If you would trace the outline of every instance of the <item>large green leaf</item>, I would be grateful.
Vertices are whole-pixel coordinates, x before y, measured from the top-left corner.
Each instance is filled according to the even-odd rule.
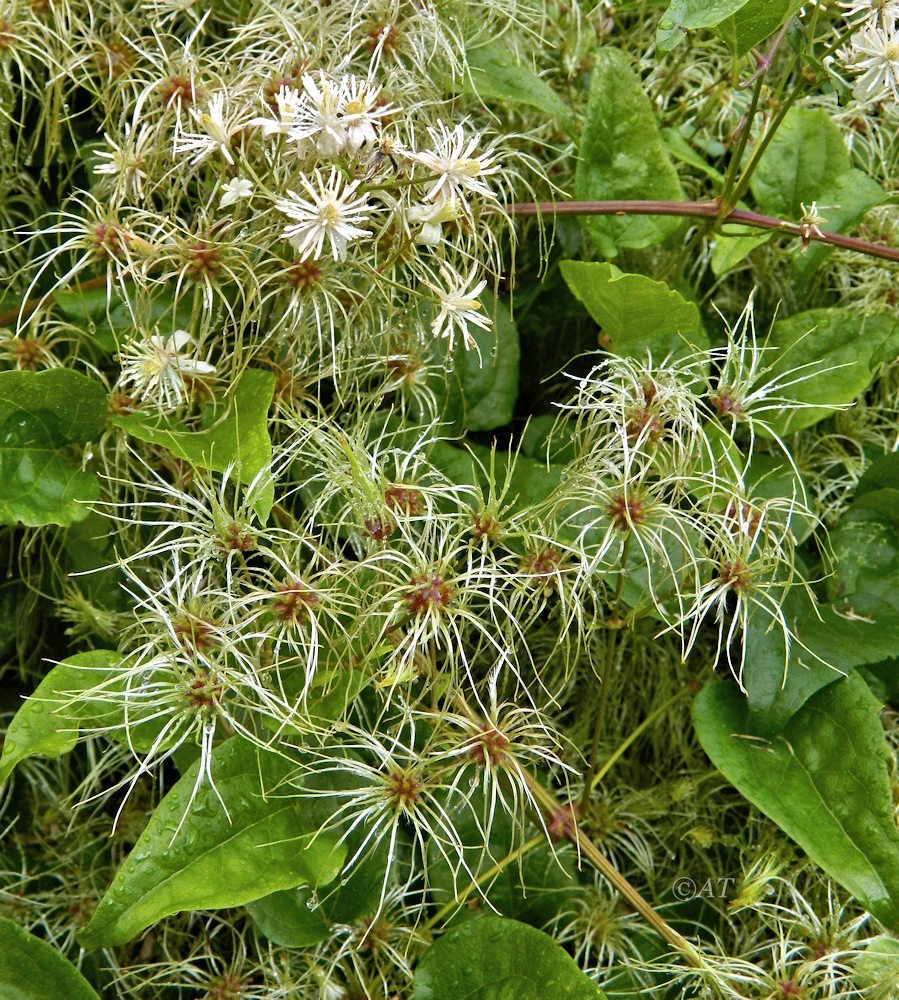
[[[802,214],[802,203],[820,199],[850,168],[850,159],[841,132],[826,110],[794,107],[786,116],[767,148],[752,176],[751,189],[760,207],[766,211],[796,221]]]
[[[881,935],[868,942],[864,950],[855,962],[853,979],[860,990],[867,991],[862,995],[883,1000],[899,995],[899,939],[885,935]]]
[[[563,261],[560,266],[562,274],[574,295],[582,302],[608,339],[602,342],[611,350],[621,355],[645,358],[648,350],[658,362],[668,354],[682,351],[686,348],[702,350],[709,346],[697,306],[665,283],[640,274],[626,274],[613,264],[600,262]]]
[[[73,702],[78,692],[93,686],[109,676],[109,668],[121,660],[121,656],[113,651],[95,650],[74,655],[53,667],[43,679],[34,692],[21,706],[9,725],[0,758],[0,780],[5,781],[19,761],[31,756],[58,757],[72,750],[78,741],[80,720],[79,705]]]
[[[98,1000],[98,995],[75,967],[71,964],[50,944],[30,934],[9,919],[0,916],[0,998],[6,1000]]]
[[[899,451],[888,453],[874,459],[864,472],[856,487],[856,497],[881,489],[887,488],[899,490]]]
[[[11,723],[0,759],[0,780],[5,780],[20,761],[30,756],[57,757],[72,751],[84,729],[104,732],[105,737],[126,744],[130,750],[145,754],[155,745],[157,750],[165,750],[177,744],[179,730],[175,729],[160,744],[157,739],[169,719],[128,690],[135,682],[134,674],[121,668],[127,664],[122,654],[108,650],[94,650],[72,656],[54,666],[42,680],[35,692],[22,704]],[[157,678],[156,673],[145,673],[142,681],[152,684]]]
[[[826,110],[795,107],[786,116],[760,161],[752,177],[751,187],[759,207],[764,211],[791,221],[799,221],[803,215],[803,203],[807,208],[816,201],[825,228],[842,232],[851,231],[868,209],[882,202],[886,195],[882,188],[862,171],[852,168],[842,133]],[[794,267],[800,276],[808,276],[834,248],[815,243],[794,259]]]
[[[65,445],[84,443],[96,439],[104,432],[106,417],[106,393],[98,382],[69,369],[54,368],[38,372],[22,371],[0,372],[0,523],[34,526],[53,524],[67,526],[88,516],[90,504],[99,497],[99,485],[96,476],[77,467],[59,453]]]
[[[855,667],[877,663],[899,654],[899,615],[887,604],[881,601],[867,609],[874,612],[873,618],[847,617],[829,606],[814,606],[805,590],[794,588],[785,598],[782,609],[794,637],[788,651],[782,630],[769,614],[755,614],[751,616],[745,639],[746,657],[742,679],[748,695],[753,732],[769,736],[781,730],[795,713],[816,691],[837,680]]]
[[[204,429],[196,431],[179,430],[167,420],[153,422],[146,414],[136,413],[114,416],[112,422],[140,440],[165,447],[175,455],[197,467],[223,472],[232,464],[236,464],[241,482],[250,483],[271,461],[272,447],[268,429],[268,413],[274,395],[275,378],[273,373],[259,369],[247,369],[240,377],[228,398],[204,419]],[[272,482],[267,482],[259,490],[255,508],[261,520],[267,519],[273,500],[274,490]]]
[[[450,930],[426,951],[414,974],[414,1000],[574,1000],[598,1000],[604,994],[578,967],[568,954],[546,934],[529,925],[502,918],[483,916]]]
[[[747,0],[673,0],[660,20],[657,35],[659,52],[668,52],[692,30],[711,27],[717,25],[732,15],[747,3]]]
[[[215,792],[206,780],[186,814],[181,830],[175,835],[196,782],[199,761],[190,768],[157,807],[131,854],[127,857],[79,939],[86,948],[123,944],[165,916],[181,911],[236,906],[300,884],[315,886],[333,881],[340,869],[346,849],[325,833],[312,837],[319,823],[306,817],[304,808],[280,786],[293,767],[275,753],[262,751],[236,736],[214,750],[210,767],[215,786],[231,815],[228,821]]]
[[[757,248],[773,238],[772,232],[761,232],[746,226],[726,225],[716,235],[711,257],[711,268],[716,277],[727,273],[735,267]]]
[[[738,55],[744,55],[771,35],[791,16],[802,6],[803,0],[748,0],[734,15],[720,24],[719,30],[731,49]]]
[[[451,88],[487,101],[495,101],[504,104],[523,104],[540,110],[563,121],[569,118],[570,112],[559,95],[531,69],[521,64],[520,56],[502,41],[496,41],[470,48],[466,52],[467,74],[453,81]]]
[[[378,911],[388,863],[388,843],[384,841],[352,868],[349,875],[318,894],[306,888],[283,890],[247,904],[246,909],[263,935],[276,944],[286,947],[307,947],[327,938],[334,924],[346,925],[373,915]],[[353,855],[361,846],[365,835],[364,831],[353,833],[346,841],[347,853]]]
[[[784,395],[805,406],[795,409],[787,407],[769,417],[772,428],[779,434],[791,433],[813,425],[833,413],[834,408],[846,405],[856,400],[872,382],[879,364],[899,350],[899,321],[883,313],[863,313],[845,309],[815,309],[793,315],[775,323],[767,343],[771,365],[762,378],[767,381],[795,382],[783,389]]]
[[[582,200],[650,199],[655,200],[684,200],[683,190],[662,139],[652,106],[640,79],[625,52],[612,48],[603,48],[597,53],[580,147],[575,183],[575,198]],[[583,224],[606,257],[614,257],[620,248],[641,248],[661,243],[679,229],[681,222],[671,217],[629,215],[584,218]]]
[[[246,904],[246,908],[260,933],[271,942],[281,947],[296,948],[306,948],[326,939],[330,933],[330,924],[324,917],[319,907],[314,904],[314,898],[307,889],[290,889],[278,891]]]
[[[887,764],[890,756],[879,715],[880,704],[860,677],[854,674],[817,692],[790,720],[781,733],[768,742],[746,736],[752,733],[748,704],[736,687],[728,682],[713,682],[696,697],[693,710],[694,723],[702,746],[719,771],[750,801],[769,817],[836,881],[860,900],[882,922],[895,930],[899,925],[899,834],[893,814],[892,793]]]

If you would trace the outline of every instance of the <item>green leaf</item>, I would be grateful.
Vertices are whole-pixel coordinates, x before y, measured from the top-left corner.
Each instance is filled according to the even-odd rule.
[[[155,745],[159,751],[174,746],[178,738],[176,733],[157,743],[166,720],[158,715],[154,707],[127,695],[128,674],[122,654],[107,650],[96,650],[75,655],[54,666],[43,679],[34,693],[23,704],[12,721],[0,761],[0,780],[5,780],[19,761],[30,756],[58,757],[74,749],[83,728],[102,730],[107,737],[125,744],[133,751],[144,753]],[[155,679],[155,674],[150,672],[144,679],[151,685]],[[95,687],[103,693],[90,696],[89,691]]]
[[[581,140],[575,182],[575,197],[580,200],[648,199],[657,200],[683,200],[684,194],[676,172],[661,138],[652,106],[641,81],[624,52],[611,48],[603,48],[597,53]],[[640,248],[657,245],[675,233],[682,224],[676,217],[634,216],[586,217],[582,223],[606,257],[614,257],[620,248]]]
[[[354,865],[348,877],[344,878],[335,886],[328,887],[321,897],[306,888],[282,891],[246,904],[246,908],[261,932],[271,941],[285,947],[307,947],[327,938],[335,924],[347,925],[367,917],[373,917],[378,910],[388,862],[389,845],[384,841],[366,857]],[[352,856],[362,845],[366,832],[360,831],[350,835],[346,842],[347,853]]]
[[[893,928],[899,927],[899,830],[893,817],[892,794],[887,764],[890,756],[879,715],[880,704],[860,677],[854,674],[817,692],[792,718],[782,732],[770,742],[744,737],[752,731],[747,703],[735,686],[726,682],[710,683],[696,698],[693,709],[694,724],[702,746],[719,771],[749,800],[791,837],[827,873],[863,903],[880,921]]]
[[[832,535],[832,548],[837,561],[835,577],[830,583],[832,594],[861,614],[868,614],[868,602],[872,599],[886,601],[896,607],[899,593],[899,490],[887,488],[865,492],[856,498],[840,520]]]
[[[887,488],[899,490],[899,452],[890,452],[872,461],[857,484],[855,494],[857,498],[867,492]]]
[[[562,469],[560,465],[550,464],[520,455],[510,457],[507,451],[497,448],[494,467],[496,480],[500,485],[504,482],[509,461],[515,462],[506,499],[513,511],[541,502],[559,485]],[[430,460],[453,483],[460,485],[480,484],[486,493],[488,485],[486,471],[490,469],[490,448],[482,445],[470,444],[465,448],[456,447],[443,441],[433,443],[429,454]]]
[[[206,780],[188,809],[200,762],[193,765],[159,804],[129,857],[124,862],[79,939],[85,948],[122,945],[159,920],[179,911],[238,906],[280,890],[304,884],[314,886],[333,881],[340,869],[346,849],[326,834],[313,837],[319,822],[304,817],[304,808],[296,798],[285,797],[285,787],[279,787],[292,771],[292,765],[274,753],[265,753],[236,736],[212,751],[211,771],[215,786],[230,814],[230,821],[225,817],[220,801]],[[175,832],[184,817],[183,824],[176,837]]]
[[[744,55],[771,35],[791,16],[802,6],[803,0],[748,0],[733,16],[721,23],[719,30],[722,36],[735,54]]]
[[[568,954],[546,934],[528,925],[507,919],[485,916],[464,923],[449,931],[427,950],[417,966],[414,979],[414,1000],[548,1000],[598,1000],[604,993],[578,967]]]
[[[277,946],[292,948],[306,948],[326,939],[330,933],[330,925],[324,918],[318,907],[310,908],[309,904],[314,899],[307,889],[291,889],[276,892],[246,904],[246,908],[261,934]]]
[[[660,52],[667,53],[692,30],[711,27],[717,25],[732,15],[747,3],[747,0],[673,0],[662,16],[657,33],[657,44]]]
[[[833,231],[850,232],[870,208],[881,203],[886,195],[882,188],[864,173],[851,167],[850,158],[841,132],[826,110],[795,107],[788,113],[758,165],[752,178],[751,187],[759,207],[764,211],[791,221],[799,221],[803,215],[803,204],[809,208],[814,201],[823,220],[822,227]],[[815,243],[794,257],[794,269],[799,277],[807,278],[834,248]]]
[[[824,193],[830,190],[840,177],[850,171],[850,158],[841,133],[826,110],[794,107],[787,114],[758,164],[751,181],[751,189],[759,206],[766,212],[795,221],[802,217],[802,204],[821,199]]]
[[[889,606],[881,603],[877,622],[841,615],[831,607],[814,605],[804,590],[794,587],[783,600],[782,611],[795,638],[791,643],[788,656],[782,630],[769,614],[752,613],[746,633],[745,644],[746,652],[743,682],[747,692],[754,733],[770,736],[781,730],[789,720],[814,693],[859,666],[877,663],[899,653],[899,616],[892,613]]]
[[[697,306],[664,283],[640,274],[626,274],[611,263],[563,261],[560,266],[562,274],[574,295],[582,302],[608,339],[602,343],[616,353],[626,356],[645,358],[649,350],[657,361],[670,353],[682,352],[687,347],[703,351],[709,346]]]
[[[50,944],[30,934],[9,919],[0,916],[0,999],[5,1000],[47,1000],[52,997],[67,1000],[98,1000],[98,995],[75,967],[70,963]]]
[[[563,121],[570,120],[570,111],[557,93],[531,69],[521,64],[520,57],[502,40],[470,48],[466,51],[467,73],[450,84],[453,90],[471,95],[484,101],[495,101],[504,104],[523,104],[535,108]]]
[[[64,755],[73,749],[79,738],[79,721],[78,706],[72,701],[78,692],[86,690],[108,676],[110,667],[122,660],[120,654],[105,649],[77,654],[54,666],[43,679],[33,694],[23,703],[9,725],[0,758],[0,780],[5,781],[20,761],[31,756],[54,758]]]
[[[176,291],[174,287],[164,286],[154,290],[152,296],[139,296],[137,301],[129,302],[115,292],[108,298],[107,288],[97,289],[65,288],[54,291],[53,298],[65,317],[80,327],[84,334],[88,335],[91,343],[108,353],[116,352],[123,342],[133,334],[136,315],[141,326],[157,330],[165,338],[179,329],[190,329],[193,301],[191,295],[181,295],[176,302]]]
[[[899,995],[899,940],[886,935],[881,935],[869,942],[860,956],[855,962],[853,978],[858,989],[865,991],[864,995],[885,1000],[890,997]]]
[[[493,318],[494,326],[488,330],[473,329],[477,349],[467,349],[459,342],[454,353],[452,371],[449,375],[449,389],[445,418],[454,420],[460,429],[475,431],[493,430],[509,423],[512,419],[518,394],[520,349],[517,326],[509,315],[509,302],[485,293],[481,298],[485,314]]]
[[[272,448],[268,430],[268,413],[274,395],[275,378],[273,373],[259,369],[247,369],[240,377],[228,398],[209,415],[201,431],[182,431],[162,423],[151,423],[147,414],[137,413],[114,416],[112,422],[140,440],[165,447],[175,455],[197,467],[223,472],[232,464],[236,464],[241,482],[250,483],[271,462]],[[261,521],[266,521],[275,496],[273,484],[269,481],[259,487],[254,507]]]
[[[774,234],[770,232],[759,232],[749,227],[728,225],[726,229],[716,235],[711,258],[711,265],[714,276],[720,276],[729,272],[757,248],[771,240]]]
[[[88,516],[90,504],[99,498],[99,486],[95,475],[77,468],[58,452],[64,445],[84,443],[98,438],[104,432],[106,417],[106,393],[98,382],[69,369],[55,368],[37,372],[23,371],[0,372],[0,524],[14,524],[20,522],[28,526],[54,524],[67,526]]]
[[[766,345],[773,362],[763,377],[766,382],[776,378],[786,381],[801,379],[784,390],[792,400],[807,405],[796,409],[786,407],[769,418],[774,432],[780,435],[796,432],[822,420],[838,408],[856,400],[872,382],[882,357],[899,349],[899,322],[884,313],[864,313],[843,309],[814,309],[776,321]]]
[[[718,183],[723,183],[724,175],[709,164],[705,158],[699,154],[679,130],[673,127],[666,127],[661,129],[660,135],[665,146],[671,155],[677,160],[692,166],[699,170]]]

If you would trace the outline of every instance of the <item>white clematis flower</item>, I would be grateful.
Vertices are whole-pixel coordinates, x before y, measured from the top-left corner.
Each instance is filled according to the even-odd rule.
[[[157,335],[134,341],[128,345],[119,357],[122,368],[122,385],[133,385],[140,398],[153,402],[161,408],[175,408],[187,398],[187,387],[184,378],[215,374],[215,366],[191,357],[188,349],[195,345],[194,338],[184,330],[178,330],[167,338]]]
[[[316,259],[321,255],[327,238],[334,260],[345,259],[348,242],[360,237],[371,235],[371,231],[360,227],[367,218],[369,204],[366,196],[354,196],[360,181],[345,183],[337,170],[332,168],[327,178],[321,170],[316,170],[312,177],[313,184],[305,176],[300,179],[306,191],[306,197],[294,192],[288,192],[288,197],[276,202],[275,207],[296,224],[285,226],[283,234],[301,255],[301,260]]]

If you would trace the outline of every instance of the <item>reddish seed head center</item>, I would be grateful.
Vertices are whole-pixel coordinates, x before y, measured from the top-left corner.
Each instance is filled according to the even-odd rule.
[[[416,488],[402,486],[390,486],[385,491],[385,502],[391,510],[403,512],[410,515],[420,515],[424,509],[422,493]]]
[[[421,783],[414,773],[407,771],[396,771],[389,775],[387,782],[388,795],[395,808],[410,808],[417,802],[420,796]]]
[[[489,513],[483,512],[474,516],[472,522],[472,531],[475,538],[480,541],[486,538],[490,543],[495,543],[499,541],[502,535],[502,523]]]
[[[211,649],[215,644],[215,639],[213,626],[207,622],[184,613],[173,622],[173,630],[182,646],[192,648],[199,651],[205,651]]]
[[[606,507],[606,514],[620,531],[628,531],[634,526],[642,523],[646,520],[647,512],[645,500],[637,496],[621,493],[612,498]]]
[[[177,100],[186,105],[192,104],[199,96],[195,91],[190,79],[177,74],[173,74],[162,82],[159,92],[162,100],[166,107],[171,107]]]
[[[435,573],[412,578],[405,599],[411,614],[422,614],[432,608],[437,609],[445,608],[450,602],[453,596],[451,586]]]
[[[473,760],[480,764],[485,764],[488,760],[495,765],[502,765],[506,760],[509,747],[509,741],[502,733],[491,726],[483,729],[476,742],[471,745],[470,754]]]
[[[299,291],[309,291],[321,283],[323,273],[321,267],[314,261],[297,262],[290,266],[286,273],[287,279],[291,285]]]
[[[744,562],[738,560],[736,561],[727,561],[722,563],[719,574],[721,581],[729,586],[732,590],[742,590],[748,588],[751,583],[751,576],[749,568]]]
[[[710,398],[712,404],[721,416],[728,416],[735,420],[741,419],[744,414],[744,410],[742,402],[739,398],[729,390],[725,389],[717,393],[713,394]]]
[[[254,550],[256,546],[255,537],[246,525],[233,521],[220,531],[216,540],[219,549],[224,552],[238,551],[247,552]]]
[[[220,248],[204,240],[199,240],[189,246],[186,253],[186,272],[192,280],[202,280],[206,278],[213,278],[222,268],[222,254]]]
[[[222,693],[222,684],[206,672],[201,672],[188,685],[187,698],[194,708],[207,711],[214,709],[221,703]]]
[[[366,532],[376,541],[383,541],[389,537],[394,531],[396,526],[390,518],[379,516],[366,518],[363,523]]]
[[[379,46],[382,52],[389,55],[395,54],[400,44],[400,36],[396,26],[389,23],[375,23],[370,26],[367,33],[369,48],[374,52]]]
[[[297,623],[308,618],[311,608],[319,603],[319,598],[313,591],[300,581],[293,581],[282,585],[278,590],[273,602],[274,612],[279,621]]]

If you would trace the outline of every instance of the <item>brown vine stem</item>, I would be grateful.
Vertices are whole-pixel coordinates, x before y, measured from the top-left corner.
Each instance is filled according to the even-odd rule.
[[[701,968],[703,964],[701,955],[691,943],[670,925],[612,864],[592,841],[583,835],[578,827],[573,811],[571,821],[563,824],[566,836],[608,882],[609,881],[634,910],[640,914],[666,942],[679,952],[693,968]],[[529,772],[522,770],[535,801],[549,818],[559,815],[560,806],[554,796],[535,778]]]
[[[675,202],[671,201],[613,200],[609,201],[584,201],[521,203],[512,204],[507,211],[514,217],[550,215],[658,215],[717,219],[720,208],[719,201]],[[890,247],[862,239],[820,229],[816,227],[791,222],[751,211],[734,209],[719,220],[719,224],[730,223],[779,232],[802,239],[804,243],[819,242],[890,261],[899,262],[899,248]]]
[[[638,891],[612,864],[595,844],[580,831],[577,821],[577,807],[575,803],[562,807],[553,794],[526,767],[520,767],[519,771],[527,785],[532,797],[532,801],[543,814],[544,820],[541,824],[545,833],[547,826],[545,820],[554,820],[562,813],[564,817],[563,821],[555,824],[602,876],[613,885],[634,910],[640,914],[654,930],[694,968],[701,968],[703,964],[702,957],[693,944],[671,926]],[[454,699],[457,709],[483,729],[484,721],[468,704],[463,695],[457,694]]]

